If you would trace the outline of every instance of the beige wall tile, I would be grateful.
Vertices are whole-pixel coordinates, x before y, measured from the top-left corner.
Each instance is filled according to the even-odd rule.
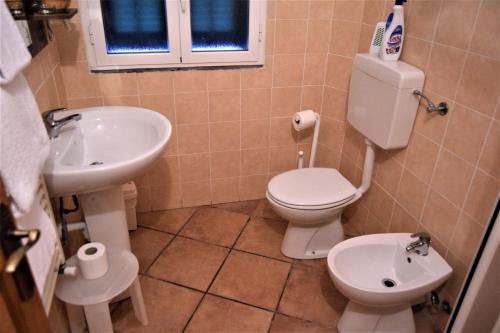
[[[364,1],[337,0],[334,7],[334,16],[333,14],[334,19],[346,20],[351,21],[360,22],[363,17],[364,5]]]
[[[390,229],[388,229],[392,232],[402,232],[415,233],[418,227],[418,222],[409,214],[406,211],[403,207],[396,203],[394,206],[393,213],[391,218]]]
[[[235,151],[215,152],[211,153],[210,163],[211,167],[211,178],[223,178],[236,177],[240,176],[240,151],[239,150]]]
[[[493,0],[487,0],[482,2],[477,19],[471,42],[471,50],[496,59],[500,59],[500,43],[493,41],[498,40],[498,34],[500,30],[500,22],[499,18],[500,6],[500,2]]]
[[[190,70],[192,71],[183,71],[173,72],[173,83],[175,92],[181,92],[202,91],[207,89],[207,71]]]
[[[278,20],[276,23],[276,37],[275,48],[274,50],[275,54],[291,54],[304,53],[306,49],[307,31],[307,20]]]
[[[466,215],[462,214],[459,219],[449,247],[452,252],[459,257],[462,258],[465,263],[470,263],[476,251],[482,236],[483,232],[483,225],[479,224]]]
[[[139,96],[135,95],[131,96],[103,96],[103,105],[108,106],[140,106],[139,100]]]
[[[309,1],[309,19],[331,19],[333,14],[334,2],[335,1],[327,0],[318,0],[314,1]]]
[[[370,186],[370,188],[366,195],[365,200],[367,203],[369,209],[378,220],[383,226],[384,230],[388,230],[390,225],[390,220],[394,203],[393,198],[386,192],[375,182]]]
[[[422,219],[422,223],[430,232],[436,236],[443,242],[445,246],[448,246],[458,219],[459,213],[459,209],[450,202],[436,192],[431,190],[427,199],[424,210]]]
[[[300,110],[307,110],[309,109],[319,113],[321,112],[323,92],[322,86],[303,86],[302,88],[301,101]]]
[[[284,146],[296,144],[298,139],[297,133],[293,128],[291,121],[288,117],[284,118],[271,118],[270,137],[270,146]]]
[[[326,86],[325,85],[324,91],[323,104],[323,108],[321,112],[321,116],[326,116],[340,121],[344,121],[347,113],[347,106],[348,96],[347,92],[339,90]]]
[[[326,77],[326,85],[343,90],[348,90],[351,72],[352,64],[352,59],[347,58],[334,55],[329,55],[328,60],[327,70]]]
[[[160,71],[158,72],[145,72],[137,74],[138,80],[138,88],[140,94],[169,94],[173,93],[173,72]]]
[[[189,124],[207,122],[208,120],[208,94],[205,92],[197,92],[195,93],[186,93],[176,94],[175,96],[176,118],[177,124]]]
[[[266,62],[263,68],[253,69],[246,69],[242,70],[241,77],[241,84],[243,89],[260,88],[272,88],[272,77],[273,57],[267,56],[266,58]]]
[[[438,17],[439,13],[439,9],[442,1],[416,1],[407,4],[409,11],[408,18],[406,24],[406,33],[411,36],[414,36],[420,39],[428,40],[432,40]],[[405,39],[405,45],[407,40]]]
[[[208,90],[229,90],[240,89],[240,78],[241,74],[239,70],[216,70],[212,71],[208,71]]]
[[[95,98],[91,98],[71,99],[67,99],[67,107],[70,108],[84,108],[89,107],[102,106],[103,104],[103,98],[101,97],[97,97]]]
[[[493,121],[490,128],[486,143],[479,162],[479,167],[488,174],[497,178],[500,179],[500,129],[498,121]]]
[[[256,175],[260,175],[267,174],[269,167],[269,149],[264,148],[260,149],[241,150],[241,176]]]
[[[183,207],[200,206],[209,204],[211,201],[211,196],[210,181],[204,181],[200,182],[191,182],[182,184],[182,203]]]
[[[325,71],[327,58],[327,54],[306,54],[305,59],[303,85],[323,85],[325,76]]]
[[[462,78],[457,97],[457,101],[468,107],[488,115],[492,115],[494,111],[498,98],[500,89],[500,62],[482,57],[474,54],[469,54],[466,61]]]
[[[211,182],[211,192],[212,204],[232,202],[239,200],[239,187],[238,189],[239,179],[237,178],[225,178],[223,179],[213,179]]]
[[[404,40],[404,45],[401,56],[401,60],[406,62],[423,70],[426,69],[429,58],[432,45],[431,43],[423,40],[407,36]]]
[[[270,172],[279,172],[279,173],[293,169],[297,167],[297,151],[296,146],[288,146],[284,147],[274,147],[270,149]]]
[[[178,208],[182,207],[182,195],[180,183],[173,183],[165,186],[151,186],[150,191],[150,201],[152,211],[169,209]]]
[[[276,55],[274,59],[273,86],[275,87],[279,87],[300,86],[302,82],[304,69],[304,54],[300,54],[296,55]]]
[[[174,124],[176,123],[175,119],[174,96],[175,95],[170,94],[166,95],[140,95],[140,103],[142,107],[150,109],[161,113],[168,118],[171,123]]]
[[[425,92],[426,95],[431,101],[440,100],[446,101],[449,105],[449,114],[447,117],[442,117],[438,116],[434,113],[428,113],[426,110],[427,104],[421,100],[417,113],[414,129],[418,133],[422,134],[436,142],[441,143],[445,132],[446,127],[449,121],[449,116],[453,113],[454,107],[450,100],[445,99],[438,95],[431,92]]]
[[[272,103],[271,116],[291,116],[296,112],[300,111],[300,97],[301,87],[289,87],[285,88],[272,88]]]
[[[377,152],[376,157],[376,169],[375,173],[374,178],[379,185],[387,192],[393,196],[395,196],[401,177],[403,170],[403,168],[401,164],[389,155],[384,152]]]
[[[466,195],[467,190],[471,180],[473,172],[473,166],[467,162],[459,158],[443,149],[440,154],[432,181],[431,186],[434,189],[446,198],[459,207],[462,205]]]
[[[385,18],[382,17],[383,12],[384,8],[384,0],[366,0],[364,6],[362,22],[366,24],[374,25]]]
[[[338,150],[340,151],[342,147],[345,132],[344,123],[342,122],[324,117],[321,123],[321,130],[319,136],[319,142],[325,145],[331,149]]]
[[[480,114],[465,108],[457,104],[450,115],[450,119],[443,144],[446,148],[453,152],[462,158],[474,164],[478,160],[481,149],[486,138],[488,128],[490,124],[490,119]]]
[[[274,52],[276,36],[276,20],[268,20],[266,24],[266,51],[265,49],[266,55],[272,55],[276,52]]]
[[[97,74],[90,74],[89,71],[88,66],[86,62],[81,62],[75,63],[61,65],[61,69],[65,88],[68,99],[84,98],[91,97],[100,97],[101,93]]]
[[[333,32],[330,44],[330,52],[334,54],[349,57],[353,57],[357,51],[359,39],[360,37],[361,23],[355,23],[340,21],[333,21]]]
[[[421,215],[427,192],[428,186],[416,177],[406,170],[403,173],[400,185],[396,196],[398,203],[406,209],[410,215],[412,215],[415,219],[419,220]]]
[[[438,45],[434,45],[431,52],[429,67],[425,83],[425,88],[446,97],[453,98],[457,88],[462,68],[465,58],[465,52],[455,48]]]
[[[181,182],[187,182],[200,181],[210,179],[210,156],[207,152],[203,154],[196,154],[180,156],[179,158],[179,162],[181,178]]]
[[[308,10],[309,2],[307,1],[296,0],[292,1],[284,0],[277,0],[276,3],[276,19],[306,19],[308,14]]]
[[[81,26],[79,22],[75,22],[74,20],[69,20],[70,30],[66,29],[64,26],[56,27],[55,30],[57,47],[61,62],[62,63],[70,63],[78,61],[86,61],[85,47],[81,30]]]
[[[269,120],[265,119],[263,120],[258,120],[242,121],[241,126],[241,149],[260,148],[264,148],[268,147],[269,141]]]
[[[138,95],[138,88],[137,75],[134,73],[105,73],[98,75],[100,88],[104,96],[113,96],[134,95]]]
[[[52,76],[49,76],[42,84],[40,88],[36,94],[35,93],[35,98],[39,108],[40,112],[46,111],[48,110],[57,108],[61,106],[58,97],[55,83]]]
[[[249,90],[241,90],[241,119],[244,120],[257,119],[268,118],[270,114],[271,110],[271,89],[253,89]]]
[[[328,52],[329,42],[330,40],[332,20],[310,20],[307,27],[307,44],[306,53],[323,53]]]
[[[476,18],[479,2],[478,0],[461,1],[457,0],[447,0],[442,2],[436,35],[435,38],[437,42],[464,49],[466,48],[472,35],[473,26]],[[456,23],[460,21],[460,25]]]
[[[157,186],[164,186],[168,184],[181,182],[180,181],[179,161],[177,156],[173,156],[169,157],[160,157],[149,170],[147,175],[148,183]]]
[[[178,131],[178,146],[180,154],[186,154],[208,152],[209,150],[209,133],[208,124],[197,124],[195,125],[180,125],[177,127]]]
[[[240,149],[240,122],[222,122],[218,123],[210,123],[210,151],[222,151],[235,150]]]
[[[209,93],[209,121],[221,121],[240,120],[240,90],[229,90],[227,91],[218,91]]]
[[[261,198],[265,196],[265,192],[267,187],[268,177],[267,175],[254,175],[252,176],[245,176],[239,178],[239,196],[241,201],[248,200],[252,200]]]
[[[431,141],[420,135],[415,133],[412,137],[409,145],[407,151],[405,163],[406,168],[412,172],[416,176],[425,183],[429,183],[431,179],[435,164],[437,160],[439,150],[439,146]]]
[[[472,181],[472,185],[465,204],[464,209],[467,214],[471,216],[474,220],[483,225],[487,224],[492,212],[494,208],[496,198],[500,189],[500,181],[496,180],[480,171],[477,171]]]

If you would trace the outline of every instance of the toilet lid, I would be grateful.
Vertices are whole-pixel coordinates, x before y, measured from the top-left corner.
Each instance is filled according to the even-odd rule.
[[[285,172],[272,178],[268,185],[268,193],[274,198],[284,203],[296,206],[320,206],[333,204],[351,198],[356,192],[356,188],[335,169],[329,168],[303,168]]]

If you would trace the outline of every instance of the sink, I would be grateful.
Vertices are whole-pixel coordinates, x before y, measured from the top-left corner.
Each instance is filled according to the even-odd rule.
[[[107,246],[130,250],[130,242],[127,225],[125,205],[121,185],[144,173],[166,147],[172,132],[170,121],[159,113],[144,108],[120,106],[110,106],[67,110],[56,114],[56,119],[79,112],[83,117],[78,121],[69,123],[60,130],[59,136],[51,140],[51,152],[43,171],[49,192],[52,197],[58,197],[70,195],[77,195],[84,215],[88,233],[92,242],[99,242]]]
[[[336,245],[330,250],[327,261],[330,276],[340,292],[350,299],[338,323],[338,332],[415,332],[415,328],[411,305],[421,303],[425,295],[441,286],[452,274],[452,268],[431,246],[426,256],[406,252],[406,246],[416,240],[407,233],[387,233],[367,235],[351,238]]]
[[[82,114],[82,119],[67,125],[61,129],[59,136],[51,141],[51,152],[44,169],[44,176],[51,196],[55,197],[92,192],[115,186],[120,185],[142,174],[161,153],[166,146],[172,132],[172,128],[169,120],[159,113],[143,108],[119,106],[74,109],[57,113],[57,117],[63,117],[70,114],[77,113]]]

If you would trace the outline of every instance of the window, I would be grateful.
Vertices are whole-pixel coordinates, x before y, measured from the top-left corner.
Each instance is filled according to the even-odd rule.
[[[142,69],[146,68],[224,66],[245,65],[259,65],[264,63],[266,0],[80,0],[80,10],[88,60],[92,70]]]

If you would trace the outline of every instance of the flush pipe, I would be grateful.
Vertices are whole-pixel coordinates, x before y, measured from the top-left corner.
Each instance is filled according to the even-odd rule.
[[[319,114],[315,112],[315,119],[316,117],[315,124],[313,138],[310,157],[309,166],[310,168],[314,167],[316,158],[318,139],[319,135],[320,123],[320,116]]]
[[[358,200],[369,188],[371,184],[372,175],[373,171],[375,156],[375,148],[373,142],[365,138],[366,149],[363,169],[362,180],[361,186],[357,190],[353,201]]]

